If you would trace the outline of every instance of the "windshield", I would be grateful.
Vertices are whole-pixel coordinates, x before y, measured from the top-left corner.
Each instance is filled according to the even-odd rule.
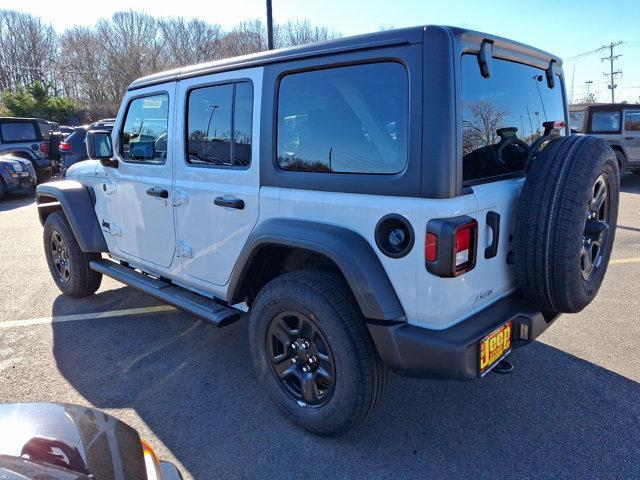
[[[583,130],[585,115],[585,111],[571,111],[569,115],[570,117],[570,126],[571,130],[579,132]]]
[[[548,87],[545,71],[534,67],[504,60],[493,59],[490,78],[482,77],[476,55],[462,55],[463,122],[463,180],[469,182],[503,177],[524,172],[528,151],[533,142],[544,135],[544,122],[565,121],[564,103],[560,78],[556,78],[553,89]],[[564,128],[556,133],[564,134]]]

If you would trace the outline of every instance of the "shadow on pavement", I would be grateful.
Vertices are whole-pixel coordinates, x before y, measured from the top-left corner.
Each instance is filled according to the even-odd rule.
[[[153,306],[164,305],[153,298],[131,287],[122,286],[122,287],[107,290],[87,297],[79,298],[73,298],[63,295],[57,296],[52,307],[52,316],[63,316],[117,310],[121,310]],[[102,281],[106,281],[106,276]]]
[[[621,192],[628,193],[640,193],[640,175],[633,173],[627,173],[621,176]]]
[[[479,382],[443,382],[407,379],[392,376],[386,400],[370,422],[341,438],[330,439],[311,436],[282,420],[256,382],[250,360],[245,320],[219,330],[178,311],[161,314],[53,324],[54,353],[59,371],[86,399],[99,408],[133,408],[195,478],[298,478],[301,473],[307,478],[639,478],[640,468],[636,452],[640,451],[640,385],[616,374],[551,347],[537,342],[510,355],[516,371],[508,376],[490,375]]]
[[[0,212],[9,211],[18,208],[24,207],[29,205],[35,202],[35,194],[6,194],[0,201]]]

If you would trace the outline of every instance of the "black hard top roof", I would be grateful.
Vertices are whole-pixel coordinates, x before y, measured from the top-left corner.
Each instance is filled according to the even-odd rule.
[[[37,122],[52,123],[44,119],[38,118],[37,118],[15,117],[0,117],[0,122]]]
[[[244,68],[254,67],[291,60],[343,52],[355,51],[387,46],[422,43],[426,29],[431,28],[449,29],[452,34],[458,38],[476,39],[489,38],[498,43],[508,45],[520,54],[524,54],[539,61],[552,59],[557,62],[557,66],[561,69],[562,63],[559,58],[548,53],[517,42],[495,36],[456,27],[429,26],[425,25],[413,27],[382,31],[361,35],[347,37],[304,45],[218,60],[214,61],[175,69],[146,76],[134,81],[129,85],[128,90],[135,89],[180,79]]]
[[[572,104],[568,106],[571,111],[590,110],[604,110],[604,111],[613,109],[617,110],[627,108],[640,108],[640,104],[628,103],[596,103],[592,104]]]

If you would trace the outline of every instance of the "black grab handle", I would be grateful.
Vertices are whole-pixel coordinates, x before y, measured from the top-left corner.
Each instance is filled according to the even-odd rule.
[[[146,193],[151,196],[165,199],[169,197],[169,192],[165,189],[159,186],[155,186],[148,189],[147,189]]]
[[[237,209],[244,209],[244,201],[240,199],[232,198],[225,198],[220,196],[214,199],[214,204],[218,206],[227,207]]]
[[[488,211],[486,217],[486,224],[491,228],[492,232],[492,241],[490,245],[486,248],[484,253],[485,259],[489,259],[494,257],[497,255],[499,238],[500,228],[500,214],[493,211]]]

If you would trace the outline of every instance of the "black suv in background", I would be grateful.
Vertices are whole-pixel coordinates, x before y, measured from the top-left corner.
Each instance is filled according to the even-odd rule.
[[[87,132],[94,130],[112,131],[114,124],[113,119],[104,119],[87,126],[87,125],[76,127],[72,133],[62,142],[59,144],[59,148],[61,156],[61,175],[64,175],[67,169],[72,165],[78,162],[89,159],[85,143]]]
[[[570,105],[570,121],[572,132],[580,134],[588,134],[603,138],[608,141],[615,153],[618,161],[620,171],[630,170],[640,174],[640,104],[578,104]]]
[[[0,117],[0,154],[8,154],[30,160],[35,170],[39,180],[50,177],[57,171],[58,161],[51,158],[51,131],[57,129],[57,125],[43,119],[31,118]]]

